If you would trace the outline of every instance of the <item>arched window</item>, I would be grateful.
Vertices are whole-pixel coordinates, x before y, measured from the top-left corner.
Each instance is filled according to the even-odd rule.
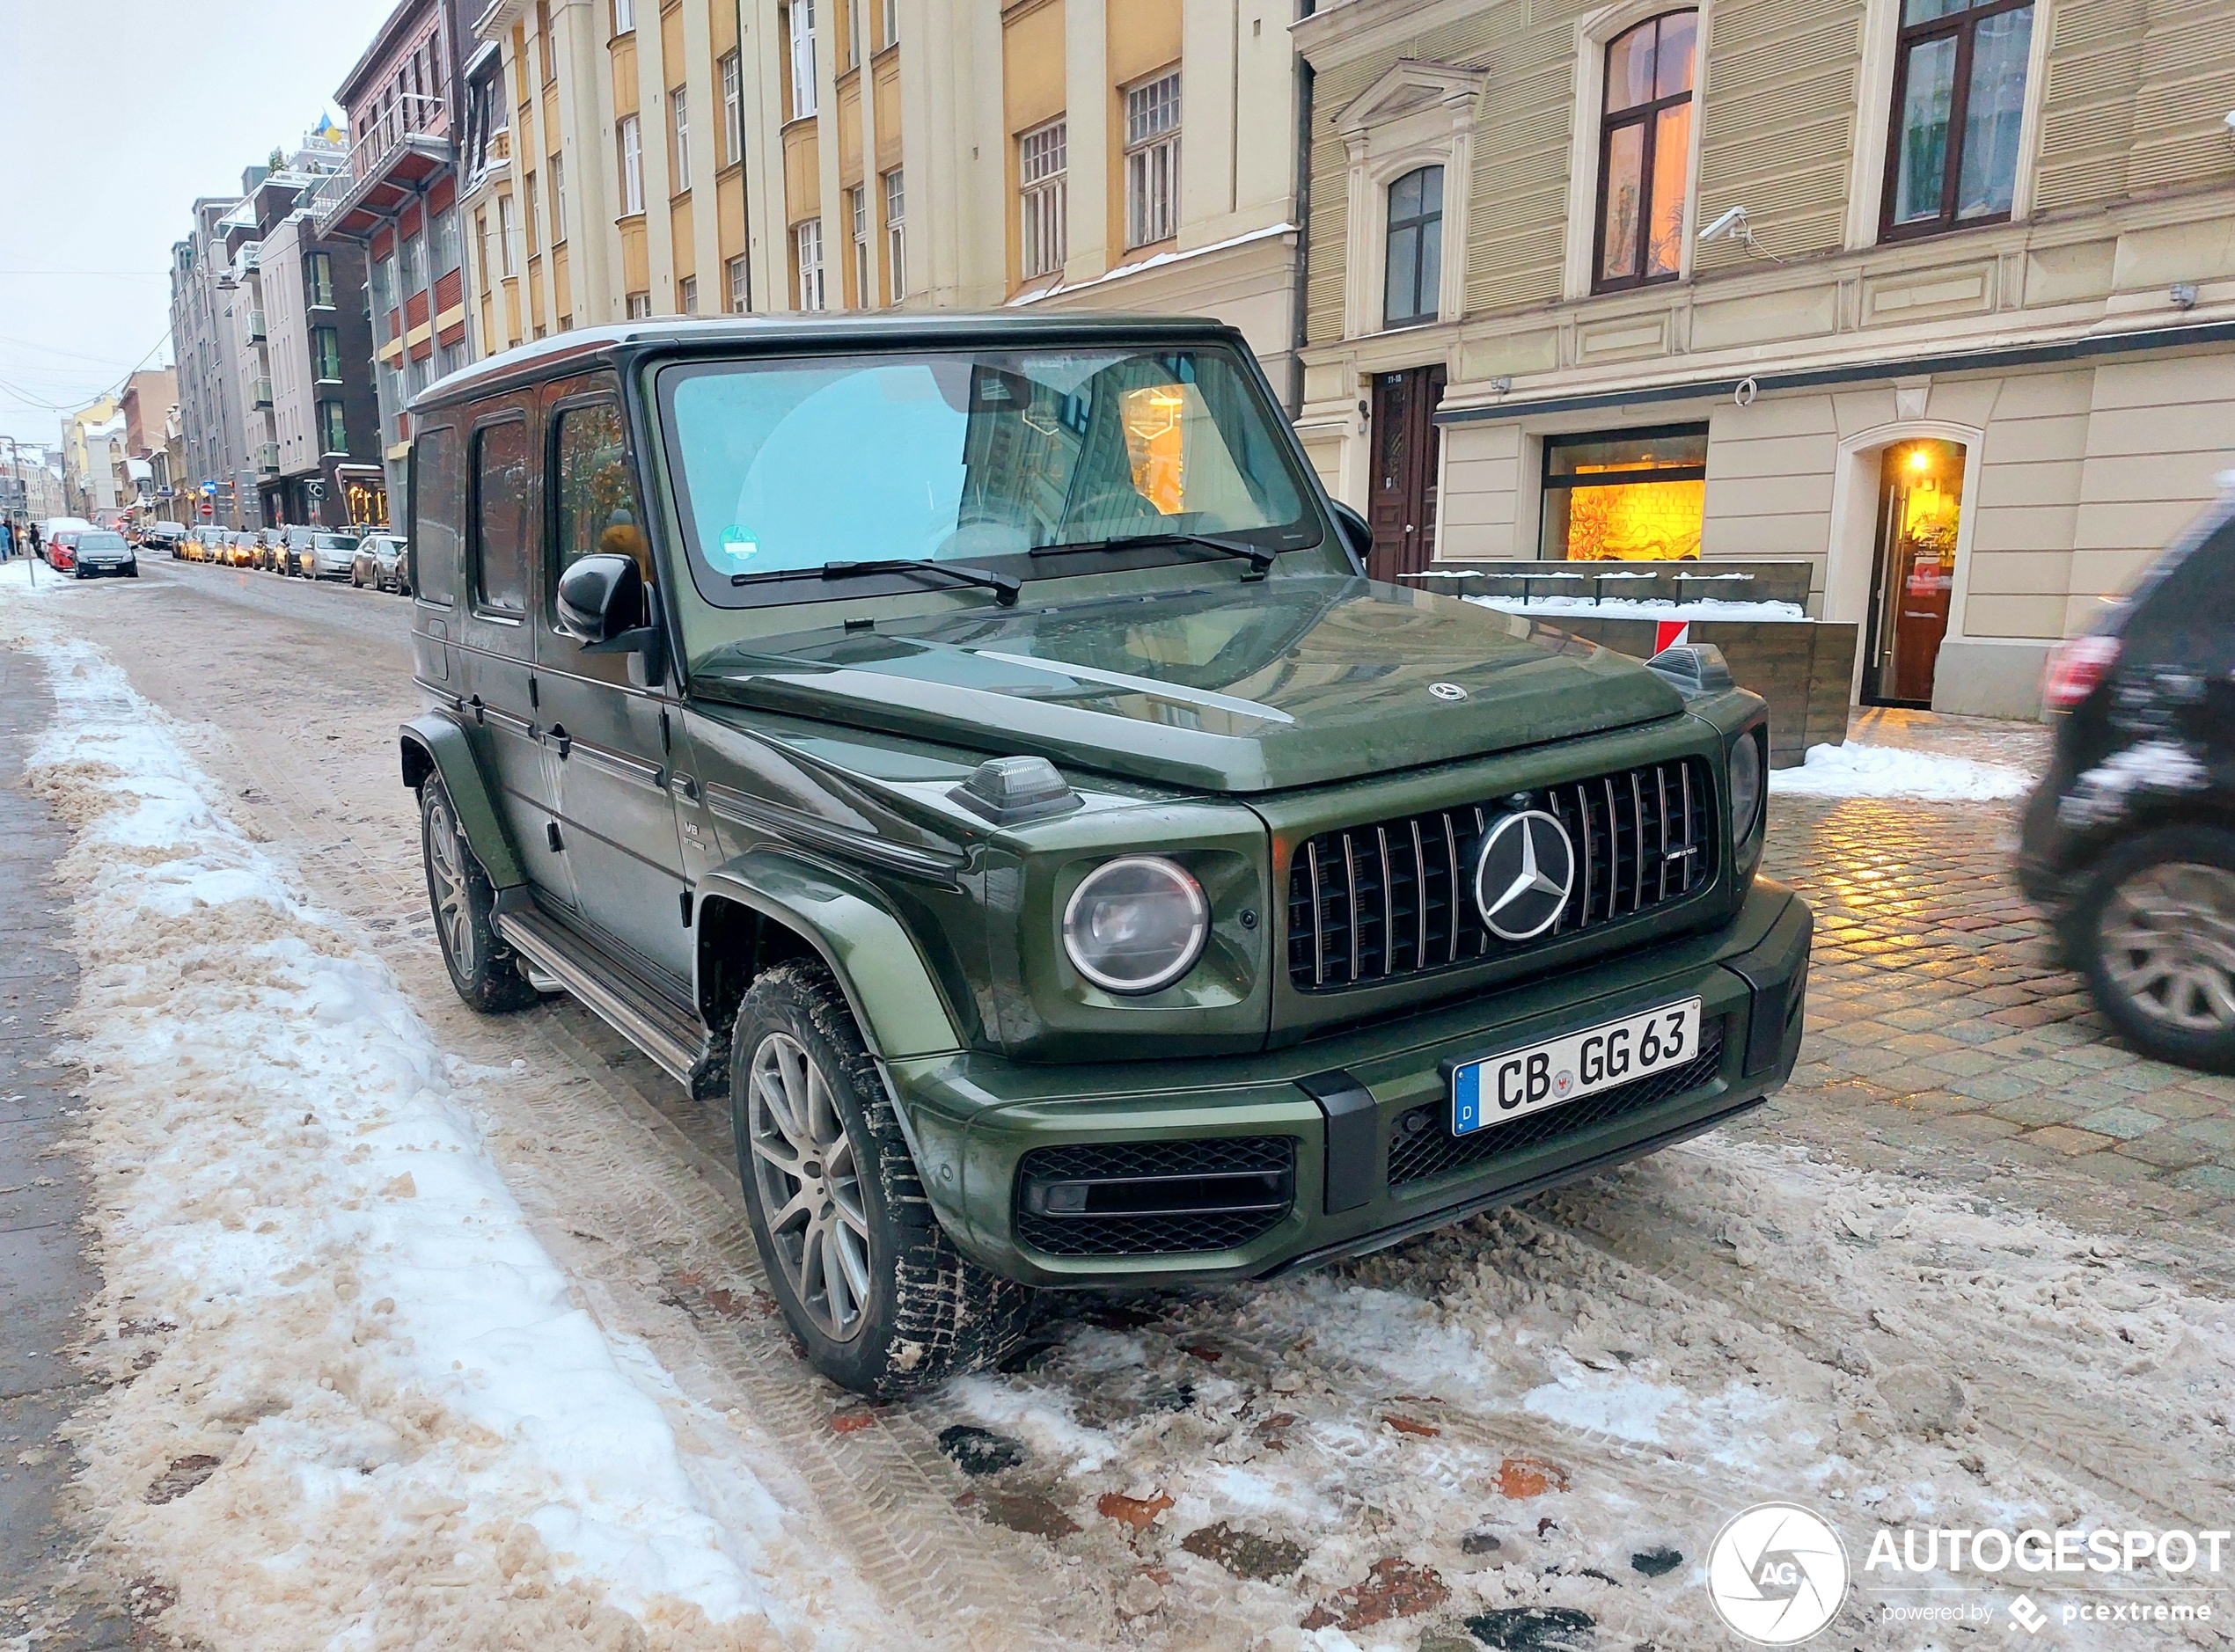
[[[1443,167],[1431,164],[1408,172],[1392,183],[1389,188],[1384,314],[1384,326],[1397,326],[1436,320],[1440,285]]]
[[[1682,265],[1696,54],[1696,11],[1670,12],[1630,28],[1607,46],[1594,290],[1608,290],[1676,278]]]

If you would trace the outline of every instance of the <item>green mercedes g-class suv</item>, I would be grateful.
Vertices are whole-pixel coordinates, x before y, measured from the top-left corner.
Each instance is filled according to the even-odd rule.
[[[1811,917],[1791,891],[1762,877],[1766,712],[1708,650],[1672,650],[1648,668],[1512,616],[1364,578],[1365,523],[1326,498],[1240,337],[1213,323],[1110,318],[898,316],[650,322],[566,333],[443,378],[412,404],[415,672],[428,708],[400,731],[403,779],[419,793],[429,887],[451,976],[468,1004],[498,1012],[563,987],[734,1122],[740,1177],[773,1292],[816,1367],[847,1387],[890,1394],[999,1356],[1019,1334],[1030,1288],[1265,1278],[1387,1244],[1690,1136],[1760,1100],[1786,1078],[1798,1049]]]

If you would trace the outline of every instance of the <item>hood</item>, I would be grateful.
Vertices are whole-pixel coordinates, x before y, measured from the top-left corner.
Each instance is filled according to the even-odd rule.
[[[1302,574],[1243,585],[1118,596],[1044,607],[986,608],[882,624],[875,632],[794,633],[718,652],[693,671],[692,691],[717,700],[1008,755],[1041,755],[1058,764],[1160,784],[1232,793],[1305,786],[1521,748],[1669,717],[1682,709],[1676,690],[1632,661],[1528,621],[1452,598],[1347,576]]]

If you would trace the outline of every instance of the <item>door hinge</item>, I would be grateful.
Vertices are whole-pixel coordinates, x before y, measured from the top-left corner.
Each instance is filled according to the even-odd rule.
[[[530,698],[531,708],[539,708],[539,691],[537,678],[531,676],[529,682]]]
[[[660,725],[663,751],[667,753],[671,751],[671,736],[669,711],[663,707],[660,712]]]
[[[560,826],[554,822],[547,822],[546,829],[546,838],[550,850],[554,853],[563,852],[563,842]]]
[[[691,891],[686,890],[680,893],[679,901],[682,925],[687,929],[692,925],[693,908],[693,896]]]

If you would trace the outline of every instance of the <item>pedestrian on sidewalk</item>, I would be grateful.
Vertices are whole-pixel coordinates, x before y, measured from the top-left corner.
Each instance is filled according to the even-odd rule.
[[[11,523],[4,519],[0,519],[0,564],[11,559],[14,542],[14,530]]]
[[[38,559],[41,554],[41,537],[37,522],[29,523],[27,530],[28,540],[28,556],[33,559]]]

